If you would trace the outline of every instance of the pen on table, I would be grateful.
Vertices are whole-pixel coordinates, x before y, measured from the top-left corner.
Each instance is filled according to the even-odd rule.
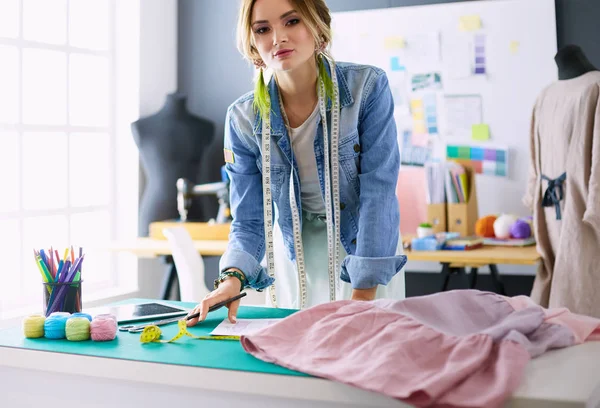
[[[246,296],[246,292],[241,292],[240,294],[235,296],[231,298],[218,303],[210,307],[209,308],[208,312],[211,312],[216,310],[224,306],[229,303],[239,299],[245,296]],[[188,320],[199,317],[201,313],[196,313],[186,317],[186,320]]]

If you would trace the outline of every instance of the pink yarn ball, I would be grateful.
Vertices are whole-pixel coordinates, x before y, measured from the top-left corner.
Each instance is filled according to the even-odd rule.
[[[93,341],[110,341],[116,338],[117,327],[116,318],[113,316],[100,315],[95,317],[90,324],[90,331],[91,337]]]
[[[517,220],[510,228],[510,233],[511,237],[518,239],[525,239],[531,237],[531,229],[529,224],[525,221],[521,220]]]
[[[116,316],[112,314],[108,313],[102,313],[104,314],[99,314],[94,317],[94,318],[98,319],[105,318],[109,318],[115,321],[116,323]]]

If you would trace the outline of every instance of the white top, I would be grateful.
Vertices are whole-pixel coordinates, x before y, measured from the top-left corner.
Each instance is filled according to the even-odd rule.
[[[298,167],[301,186],[301,201],[302,209],[312,213],[321,214],[325,213],[325,206],[320,187],[314,145],[317,129],[317,123],[319,108],[318,103],[311,114],[299,127],[290,129],[290,135],[292,146]]]

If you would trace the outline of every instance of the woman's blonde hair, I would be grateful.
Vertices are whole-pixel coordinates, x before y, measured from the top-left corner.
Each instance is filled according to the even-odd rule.
[[[332,36],[331,25],[331,16],[325,0],[289,0],[295,10],[299,13],[315,40],[315,49],[318,50],[317,57],[319,78],[324,82],[327,96],[333,99],[333,84],[331,78],[328,74],[323,61],[323,55],[331,59],[328,49],[331,43]],[[254,44],[254,38],[252,30],[252,12],[256,0],[241,0],[237,29],[237,41],[238,49],[245,58],[254,63],[261,60],[260,54]],[[270,100],[268,90],[265,83],[262,68],[256,82],[254,97],[254,107],[260,113],[262,117],[270,111]]]
[[[329,10],[324,0],[289,0],[295,10],[300,14],[315,40],[315,46],[319,47],[323,46],[323,52],[326,52],[325,47],[329,45],[331,41],[331,18]],[[238,19],[237,32],[237,40],[238,48],[244,57],[253,62],[261,58],[254,44],[251,23],[253,8],[256,0],[242,0]]]

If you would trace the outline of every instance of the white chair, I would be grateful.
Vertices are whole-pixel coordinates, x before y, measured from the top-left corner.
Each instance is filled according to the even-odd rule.
[[[171,250],[179,281],[181,301],[194,302],[200,302],[210,291],[207,287],[205,281],[205,266],[202,257],[195,248],[191,237],[187,230],[183,227],[163,228],[163,233],[168,240]],[[246,289],[247,296],[242,299],[242,305],[249,306],[266,306],[266,291],[260,292],[250,289]]]
[[[205,283],[205,269],[204,262],[201,255],[195,250],[192,238],[188,232],[184,227],[163,228],[163,233],[168,240],[171,250],[174,263],[176,268],[180,291],[180,295],[181,301],[190,302],[199,302],[210,292]]]

